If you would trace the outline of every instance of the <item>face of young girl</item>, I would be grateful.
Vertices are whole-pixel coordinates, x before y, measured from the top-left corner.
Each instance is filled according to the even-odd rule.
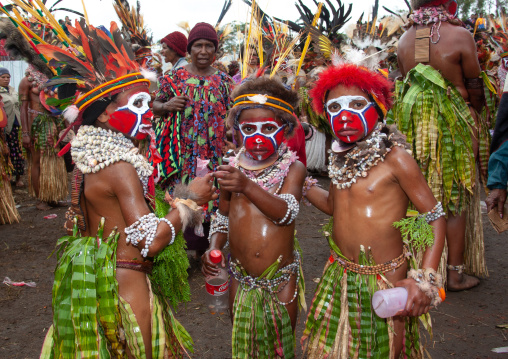
[[[372,132],[379,119],[379,115],[374,105],[370,100],[366,93],[355,87],[347,87],[339,85],[328,93],[325,107],[330,125],[336,137],[343,142],[348,143],[353,143],[362,139]]]
[[[275,117],[272,111],[262,108],[256,109],[249,109],[242,111],[238,122],[239,129],[242,135],[244,145],[247,153],[251,155],[255,159],[259,161],[265,160],[275,153],[284,140],[284,130],[285,126],[281,120]]]

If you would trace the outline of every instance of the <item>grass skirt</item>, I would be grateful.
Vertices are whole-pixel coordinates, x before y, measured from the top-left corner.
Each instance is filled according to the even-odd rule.
[[[238,287],[233,306],[232,354],[233,358],[261,358],[265,359],[278,358],[295,358],[295,335],[292,328],[289,314],[285,306],[281,304],[274,298],[276,294],[261,288],[251,289],[240,283]],[[269,267],[259,278],[271,280],[278,277],[284,273],[285,268],[279,268],[280,259]],[[304,296],[304,283],[300,261],[297,287],[298,293],[296,299],[301,307],[306,309]],[[236,265],[244,276],[248,276],[240,264],[231,264]],[[295,247],[299,249],[298,243],[295,238]]]
[[[0,154],[0,224],[7,224],[18,223],[20,220],[20,216],[15,203],[13,196],[12,190],[9,179],[10,167],[9,159]],[[4,145],[0,137],[0,150]]]
[[[51,143],[57,143],[59,131],[62,129],[62,122],[57,118],[44,114],[39,114],[34,120],[32,126],[33,150],[41,152],[39,182],[39,194],[38,199],[44,202],[58,202],[66,199],[68,195],[68,181],[64,158],[58,156],[58,150],[54,148]],[[33,161],[29,155],[28,162],[29,194],[35,197],[35,193],[31,177]],[[52,141],[47,140],[52,137]]]
[[[412,146],[413,156],[419,165],[436,199],[442,203],[446,214],[449,211],[455,215],[466,211],[467,220],[466,229],[466,248],[464,261],[468,273],[478,276],[488,276],[484,255],[484,247],[483,228],[480,210],[480,177],[485,174],[488,161],[489,135],[485,116],[478,116],[479,144],[478,166],[476,165],[472,147],[473,128],[475,123],[468,106],[456,88],[441,75],[438,71],[427,65],[419,64],[408,73],[404,81],[397,81],[396,88],[397,104],[393,109],[393,116],[398,127],[407,137],[407,142]],[[446,279],[446,267],[440,266],[440,272]],[[446,263],[447,253],[445,248],[441,263]]]
[[[394,287],[383,275],[364,275],[345,270],[331,256],[326,265],[312,302],[301,342],[309,358],[393,358],[394,354],[391,350],[394,337],[392,318],[383,319],[377,316],[372,309],[371,300],[375,291]],[[423,358],[423,350],[420,341],[418,318],[405,317],[406,322],[403,355],[409,358]],[[361,252],[358,264],[367,266],[376,265],[373,261],[365,252]],[[347,260],[331,240],[330,245],[340,257]],[[430,323],[430,319],[426,314],[425,323]]]
[[[57,243],[59,256],[55,274],[52,305],[53,309],[53,323],[46,336],[40,358],[78,357],[83,358],[125,358],[127,347],[135,358],[147,358],[141,332],[129,303],[119,296],[116,278],[116,248],[119,234],[113,233],[106,239],[102,239],[103,228],[99,228],[97,238],[76,236],[78,227],[75,227],[73,236],[63,237]],[[168,303],[161,297],[154,294],[149,285],[152,320],[152,358],[183,357],[188,351],[192,351],[192,340],[189,335],[173,315]]]

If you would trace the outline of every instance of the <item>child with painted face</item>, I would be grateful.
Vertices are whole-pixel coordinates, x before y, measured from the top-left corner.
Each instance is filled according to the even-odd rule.
[[[219,208],[215,219],[211,221],[210,246],[202,258],[204,275],[214,275],[218,270],[218,266],[210,261],[210,251],[220,250],[229,242],[231,256],[228,265],[232,275],[229,300],[231,316],[233,320],[232,350],[234,358],[267,357],[295,358],[295,344],[294,330],[298,311],[298,298],[301,268],[300,256],[294,246],[295,219],[298,213],[306,169],[285,143],[297,124],[293,111],[298,101],[297,93],[288,89],[278,80],[265,77],[258,77],[246,81],[233,92],[234,104],[228,116],[229,125],[241,134],[243,145],[236,157],[230,160],[230,166],[220,166],[214,174],[220,186]],[[263,332],[263,338],[255,338]]]
[[[441,207],[436,201],[417,164],[408,152],[405,139],[395,127],[388,127],[381,122],[392,104],[389,82],[379,74],[349,63],[329,68],[322,72],[311,93],[315,110],[319,113],[325,113],[336,139],[330,152],[328,169],[331,182],[328,191],[312,185],[312,181],[306,181],[306,198],[319,209],[333,217],[332,230],[329,240],[331,255],[326,264],[324,273],[318,286],[308,316],[302,342],[306,342],[307,357],[347,358],[351,357],[398,358],[402,350],[412,358],[422,357],[423,350],[419,343],[418,316],[428,313],[430,307],[440,303],[440,277],[436,272],[444,245],[445,221]],[[405,218],[409,202],[419,211],[429,231],[434,233],[433,244],[422,248],[422,269],[408,267],[408,258],[414,245],[406,246],[399,230],[392,224]],[[405,308],[393,317],[385,319],[378,317],[373,311],[371,299],[375,291],[392,287],[404,287],[409,295]]]

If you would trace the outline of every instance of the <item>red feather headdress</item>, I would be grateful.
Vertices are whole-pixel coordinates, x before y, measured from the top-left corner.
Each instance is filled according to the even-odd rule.
[[[324,110],[325,98],[328,92],[339,85],[343,85],[347,87],[356,87],[370,95],[383,113],[385,115],[391,107],[393,103],[392,94],[391,90],[392,86],[390,82],[380,74],[363,67],[352,64],[343,63],[335,66],[331,66],[320,73],[319,78],[314,87],[310,92],[310,96],[313,100],[313,108],[319,114],[323,114]]]
[[[116,23],[112,21],[109,35],[102,29],[87,25],[82,18],[81,22],[75,21],[75,27],[67,26],[73,45],[83,50],[80,52],[74,51],[47,44],[42,44],[37,46],[41,53],[51,59],[52,64],[55,68],[70,69],[78,76],[56,76],[48,82],[48,86],[73,83],[78,85],[79,94],[73,104],[64,111],[63,115],[69,122],[79,124],[83,113],[89,106],[99,99],[110,96],[136,84],[143,84],[150,85],[150,81],[141,73],[133,52],[121,35]]]

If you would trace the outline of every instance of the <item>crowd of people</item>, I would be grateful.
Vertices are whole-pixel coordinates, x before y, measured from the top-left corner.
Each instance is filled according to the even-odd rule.
[[[250,24],[238,59],[220,57],[226,30],[219,25],[232,2],[227,0],[216,26],[199,21],[186,35],[176,30],[160,40],[160,53],[155,53],[138,11],[123,0],[113,2],[122,26],[93,26],[88,19],[57,21],[42,3],[30,3],[24,24],[13,13],[0,27],[6,50],[16,48],[30,65],[17,90],[10,86],[10,71],[0,67],[1,122],[0,189],[0,224],[19,222],[12,189],[28,186],[38,210],[67,205],[66,236],[61,239],[53,289],[53,322],[44,342],[41,359],[65,356],[151,358],[182,357],[192,351],[192,340],[171,309],[188,298],[187,251],[201,262],[203,275],[215,276],[223,266],[230,272],[229,313],[232,323],[232,358],[295,358],[295,326],[302,309],[307,318],[301,344],[307,357],[424,358],[419,322],[430,324],[430,310],[444,301],[445,291],[460,291],[475,287],[486,274],[480,195],[483,186],[488,192],[486,202],[489,213],[504,221],[508,170],[508,84],[499,92],[507,35],[502,31],[508,24],[468,28],[456,17],[457,3],[453,0],[412,0],[409,14],[386,17],[376,24],[377,13],[346,28],[350,11],[337,11],[330,2],[318,6],[316,15],[303,5],[301,24],[276,21],[252,3]],[[305,304],[302,262],[305,258],[295,237],[295,224],[303,201],[331,217],[325,228],[331,252],[309,307]],[[374,292],[396,287],[407,289],[407,304],[391,318],[376,315],[371,301]],[[219,264],[211,260],[211,251],[229,252]],[[491,31],[499,48],[486,43],[485,31]],[[322,188],[320,176],[330,177],[329,188]],[[70,192],[67,173],[72,171]]]

